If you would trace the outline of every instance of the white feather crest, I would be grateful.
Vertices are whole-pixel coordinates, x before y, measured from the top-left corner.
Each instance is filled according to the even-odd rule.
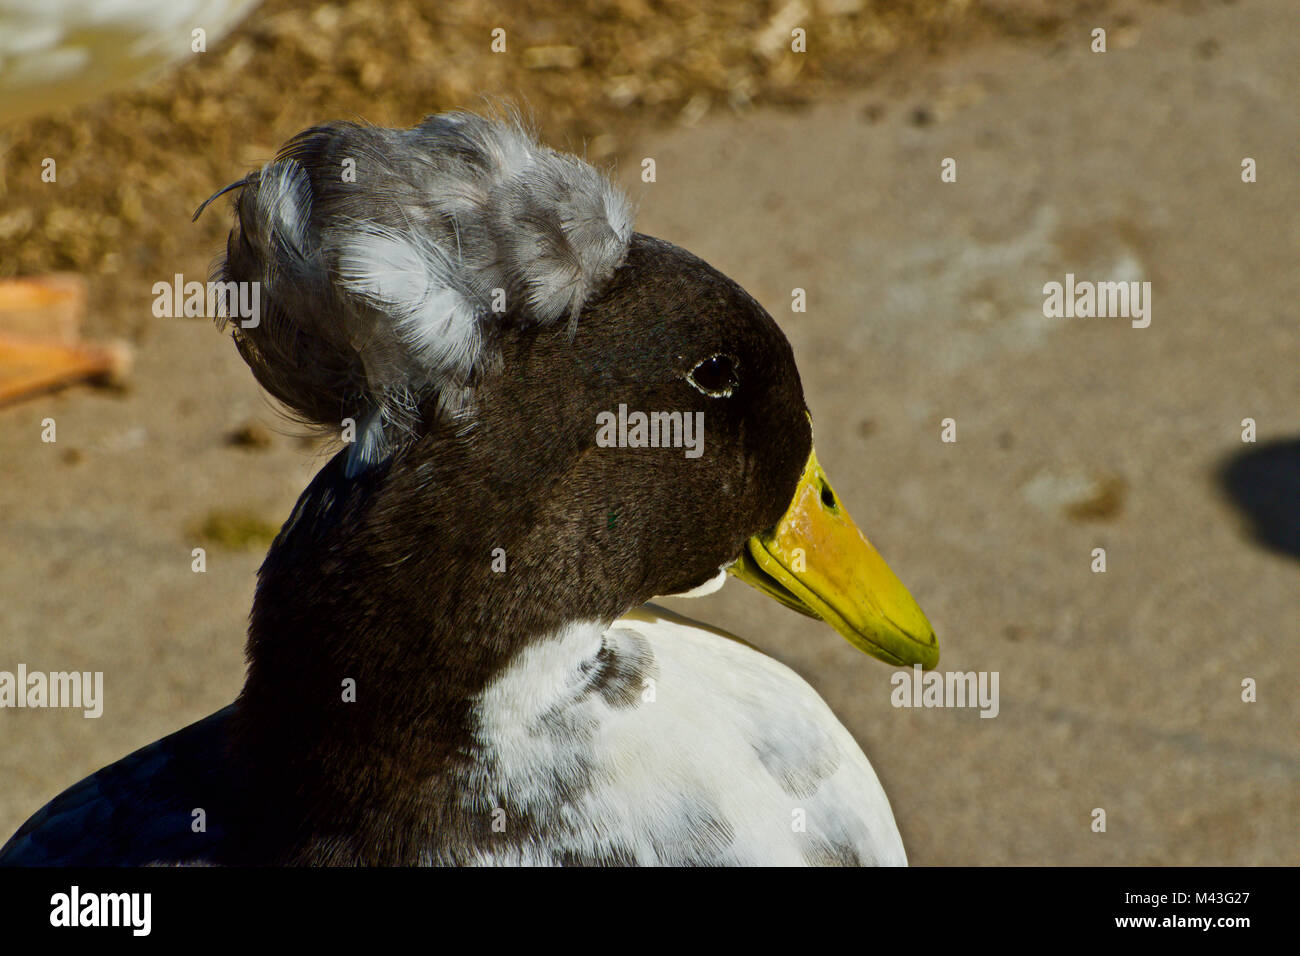
[[[242,352],[264,386],[306,419],[329,425],[335,409],[367,423],[367,437],[353,448],[355,471],[385,457],[424,399],[433,396],[445,410],[482,366],[497,331],[509,324],[575,323],[582,308],[625,258],[633,227],[633,212],[625,196],[588,163],[540,144],[519,125],[461,112],[432,116],[414,128],[400,131],[341,122],[308,130],[289,142],[276,160],[248,179],[237,207],[240,220],[219,273],[223,279],[262,281],[269,304],[260,327],[235,330]]]

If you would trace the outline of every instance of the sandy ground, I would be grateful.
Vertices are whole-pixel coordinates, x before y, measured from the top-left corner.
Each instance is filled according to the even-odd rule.
[[[1295,303],[1300,300],[1296,116],[1298,8],[1287,0],[1163,11],[1112,34],[1109,54],[1088,53],[1086,30],[1054,46],[987,45],[951,60],[906,62],[866,90],[799,112],[762,112],[646,135],[628,155],[655,157],[659,181],[642,185],[626,160],[619,175],[640,204],[639,229],[681,243],[745,285],[780,320],[795,347],[815,423],[819,454],[843,500],[929,614],[943,646],[942,670],[998,671],[1001,713],[891,707],[890,669],[854,651],[838,637],[734,582],[718,595],[674,606],[740,634],[798,670],[824,695],[874,760],[915,864],[1294,864],[1300,862],[1300,704],[1296,700],[1300,565],[1285,549],[1263,547],[1217,478],[1225,462],[1300,435]],[[126,393],[75,389],[0,411],[0,668],[103,670],[108,701],[98,721],[61,711],[0,711],[0,839],[64,786],[118,757],[229,702],[242,683],[242,633],[263,544],[228,549],[210,539],[214,513],[277,526],[322,459],[282,427],[228,342],[203,322],[159,321],[151,327]],[[1152,281],[1152,325],[1136,330],[1124,319],[1044,319],[1042,285],[1070,272],[1082,279]],[[191,548],[208,543],[207,573],[191,572]],[[1258,422],[1260,446],[1240,442],[1244,417]],[[939,182],[942,158],[958,160],[957,183]],[[1259,182],[1241,183],[1242,157],[1258,161]],[[270,441],[231,442],[251,422]],[[807,290],[808,312],[791,313],[792,288]],[[57,443],[39,441],[45,417],[57,420]],[[1106,548],[1108,572],[1089,570],[1095,547]],[[1242,679],[1258,681],[1258,702],[1241,701]],[[940,441],[941,419],[956,420],[957,442]],[[1106,833],[1090,829],[1093,808],[1107,810]],[[1264,457],[1263,480],[1287,486]]]

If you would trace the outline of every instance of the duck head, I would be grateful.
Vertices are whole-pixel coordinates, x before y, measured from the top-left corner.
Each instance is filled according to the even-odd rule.
[[[548,546],[560,564],[571,554],[596,566],[603,581],[598,589],[617,596],[618,613],[656,596],[689,592],[728,572],[805,615],[823,619],[859,648],[892,664],[934,666],[939,652],[932,628],[910,595],[851,519],[813,451],[812,428],[792,350],[771,316],[737,284],[685,250],[658,239],[633,233],[625,257],[600,292],[585,304],[574,334],[562,329],[518,331],[504,337],[500,368],[475,389],[475,408],[484,435],[500,435],[512,461],[530,461],[529,444],[543,446],[548,457],[563,456],[565,478],[548,490],[581,516]],[[524,481],[517,494],[531,494]]]
[[[349,442],[306,492],[262,568],[250,642],[251,679],[291,631],[338,664],[396,643],[444,647],[461,656],[501,657],[523,640],[579,620],[609,621],[649,598],[691,591],[727,571],[794,609],[827,622],[861,650],[896,665],[935,666],[939,651],[929,622],[847,513],[813,452],[812,428],[791,348],[773,319],[738,285],[683,249],[634,232],[625,198],[589,165],[539,145],[517,126],[466,114],[443,114],[407,131],[340,123],[309,130],[290,141],[275,162],[244,179],[220,280],[260,283],[262,311],[255,322],[232,323],[236,344],[260,382],[301,420],[342,433]]]

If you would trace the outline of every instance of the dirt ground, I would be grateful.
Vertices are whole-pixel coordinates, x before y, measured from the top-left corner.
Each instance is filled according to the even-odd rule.
[[[801,368],[822,461],[843,500],[936,625],[946,670],[999,672],[1000,714],[988,720],[973,710],[892,708],[889,668],[740,584],[674,608],[741,635],[805,675],[860,740],[884,782],[913,864],[1300,864],[1300,668],[1299,457],[1297,152],[1300,10],[1289,0],[1142,6],[1072,4],[1069,17],[1032,16],[1033,3],[983,4],[974,40],[919,30],[861,69],[824,66],[813,86],[789,80],[786,100],[756,64],[753,105],[682,114],[701,85],[684,79],[671,108],[629,101],[601,150],[639,206],[638,229],[687,247],[744,285],[784,326]],[[162,204],[148,203],[142,246],[166,230],[170,244],[101,270],[114,227],[94,226],[82,247],[59,253],[39,210],[24,229],[33,250],[9,271],[75,267],[93,274],[97,330],[135,337],[138,366],[124,391],[73,388],[0,411],[0,669],[104,671],[106,705],[98,721],[67,711],[0,710],[0,841],[57,791],[119,756],[228,703],[241,687],[243,630],[264,545],[323,458],[280,421],[227,340],[204,322],[151,319],[147,288],[177,271],[201,274],[222,240],[224,212],[191,229],[192,206],[245,167],[213,169],[207,157]],[[1065,278],[1151,281],[1152,325],[1140,330],[1121,318],[1044,318],[1042,286]],[[263,105],[260,154],[321,114],[325,85],[293,107]],[[0,205],[0,251],[5,215],[38,202],[14,184],[14,162],[40,132],[12,132]],[[533,90],[503,74],[484,89],[535,97],[538,116],[566,87]],[[256,43],[289,5],[270,5],[232,36]],[[202,129],[186,129],[167,151],[202,152]],[[601,136],[595,112],[554,135]],[[1109,27],[1109,53],[1089,52],[1091,27]],[[207,573],[191,572],[191,548],[208,547]],[[985,15],[1000,6],[1017,11],[1014,30]],[[657,182],[639,182],[640,158],[656,159]],[[1242,157],[1257,160],[1258,182],[1241,182]],[[957,160],[957,182],[939,181],[944,157]],[[791,289],[807,290],[807,312],[791,312]],[[434,107],[476,105],[454,89]],[[372,120],[407,123],[420,115],[400,109]],[[57,443],[40,442],[45,417],[57,420]],[[1242,419],[1257,422],[1258,443],[1241,442]],[[1107,572],[1092,573],[1093,548],[1106,549]],[[940,441],[942,419],[955,420],[957,442]],[[1242,702],[1243,679],[1257,681],[1258,701]],[[1106,833],[1092,832],[1093,809],[1107,811]]]

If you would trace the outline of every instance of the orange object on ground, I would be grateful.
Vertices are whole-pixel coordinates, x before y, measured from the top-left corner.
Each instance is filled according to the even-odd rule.
[[[122,380],[130,369],[131,351],[125,343],[83,343],[80,339],[80,329],[86,306],[86,284],[80,276],[68,274],[0,280],[0,405],[80,380],[95,379]]]

